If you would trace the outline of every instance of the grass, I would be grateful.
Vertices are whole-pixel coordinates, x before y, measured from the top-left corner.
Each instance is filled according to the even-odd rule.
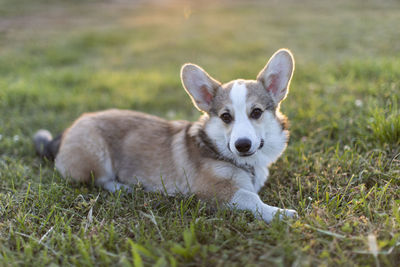
[[[0,265],[57,265],[104,266],[108,265],[207,266],[287,266],[291,265],[352,266],[397,266],[400,261],[400,59],[400,28],[396,26],[400,18],[399,2],[363,1],[307,1],[300,3],[292,1],[241,1],[199,4],[188,2],[159,2],[51,1],[0,0]],[[237,78],[254,78],[271,54],[280,47],[290,47],[298,61],[290,93],[281,108],[291,121],[291,139],[287,150],[278,162],[272,166],[270,179],[259,195],[268,204],[297,209],[300,219],[266,224],[253,218],[249,213],[210,208],[192,196],[167,197],[159,193],[148,193],[137,187],[132,195],[107,193],[95,187],[72,183],[61,178],[51,163],[43,162],[35,156],[31,141],[32,134],[39,128],[48,128],[54,133],[63,131],[80,113],[114,107],[136,109],[172,119],[195,120],[199,114],[194,110],[179,81],[179,67],[186,62],[198,63],[218,79],[225,81]]]

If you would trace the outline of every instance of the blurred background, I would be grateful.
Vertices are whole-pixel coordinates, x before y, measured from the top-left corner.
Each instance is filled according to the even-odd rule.
[[[99,0],[76,1],[46,0],[0,0],[0,111],[3,116],[1,130],[9,135],[30,134],[38,128],[49,128],[53,131],[60,131],[83,112],[115,107],[141,110],[172,119],[196,119],[199,114],[193,107],[181,85],[179,76],[180,66],[188,61],[199,65],[223,83],[237,78],[253,79],[275,51],[282,47],[291,48],[296,60],[296,69],[290,95],[282,108],[292,121],[299,122],[292,125],[292,134],[300,138],[311,134],[304,125],[326,136],[341,134],[347,139],[349,127],[358,123],[367,122],[373,112],[387,118],[387,107],[398,103],[396,96],[399,92],[400,63],[398,59],[400,54],[400,1],[365,1],[269,0],[230,1],[118,0],[111,1]]]
[[[292,134],[298,137],[306,136],[311,133],[303,128],[305,124],[331,136],[341,132],[362,118],[373,109],[399,103],[393,96],[399,94],[400,56],[400,1],[365,1],[319,1],[315,0],[295,1],[290,0],[274,1],[235,1],[113,0],[62,1],[58,0],[0,0],[0,111],[3,116],[1,130],[10,134],[30,134],[39,127],[49,128],[53,131],[60,131],[83,112],[115,107],[141,110],[172,119],[196,119],[199,114],[193,107],[181,85],[179,76],[180,66],[188,61],[199,65],[223,83],[237,78],[253,79],[275,51],[282,47],[291,48],[296,60],[296,69],[290,95],[282,107],[293,121],[303,122],[292,126]]]
[[[188,61],[200,65],[215,78],[223,82],[238,78],[253,79],[277,49],[285,47],[293,51],[296,61],[296,68],[290,94],[282,108],[292,121],[292,134],[299,139],[312,133],[305,128],[310,127],[323,136],[342,135],[348,142],[349,128],[356,123],[368,123],[372,112],[387,118],[385,107],[398,103],[398,99],[393,99],[399,92],[400,62],[400,2],[371,0],[335,1],[304,0],[261,1],[257,0],[238,1],[113,0],[62,1],[58,0],[0,0],[0,110],[3,135],[30,134],[38,128],[49,128],[53,131],[60,131],[83,112],[115,107],[141,110],[172,119],[196,119],[199,114],[193,107],[181,85],[179,76],[180,66]]]

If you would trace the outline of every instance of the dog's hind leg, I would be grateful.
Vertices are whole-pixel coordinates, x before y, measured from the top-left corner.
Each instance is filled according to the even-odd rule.
[[[95,185],[101,187],[106,190],[112,193],[121,190],[131,193],[133,191],[131,187],[127,185],[121,183],[117,180],[116,176],[113,171],[111,160],[109,157],[108,157],[103,160],[103,171],[104,175],[100,176],[98,176],[95,180]]]
[[[66,132],[64,137],[58,154],[55,160],[55,165],[56,167],[64,177],[69,177],[77,181],[89,183],[93,180],[95,185],[103,188],[111,192],[114,192],[124,188],[128,193],[132,191],[129,186],[122,184],[117,181],[115,172],[113,166],[109,148],[105,140],[98,131],[92,124],[89,118],[79,122],[68,130]]]
[[[133,192],[132,188],[129,186],[121,183],[117,181],[115,177],[114,177],[102,176],[104,177],[97,178],[95,181],[95,185],[101,187],[106,190],[113,193],[120,190],[127,191],[125,192],[131,193]]]
[[[88,146],[88,143],[84,143],[79,146],[75,145],[71,145],[66,148],[62,147],[59,154],[56,159],[56,167],[64,177],[70,177],[75,180],[90,183],[92,178],[95,185],[103,188],[108,191],[113,192],[123,189],[130,193],[133,190],[128,186],[118,182],[116,178],[107,148],[100,140],[97,140],[96,145]]]

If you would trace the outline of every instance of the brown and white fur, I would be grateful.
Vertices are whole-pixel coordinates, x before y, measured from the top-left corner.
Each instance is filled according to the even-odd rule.
[[[182,193],[187,194],[193,193],[202,199],[219,201],[232,208],[251,211],[257,218],[270,222],[275,215],[292,217],[296,215],[296,211],[274,207],[263,203],[257,193],[266,181],[269,174],[268,166],[278,158],[286,148],[289,133],[286,127],[286,119],[279,111],[280,103],[287,95],[294,68],[294,59],[289,50],[281,49],[274,54],[255,80],[236,80],[223,84],[213,79],[199,66],[192,64],[185,64],[181,70],[182,83],[197,108],[204,113],[197,122],[179,121],[169,121],[150,115],[132,111],[116,109],[84,114],[73,123],[60,137],[53,139],[48,131],[44,130],[37,132],[34,138],[36,149],[39,154],[50,159],[54,158],[56,167],[63,177],[69,177],[80,182],[89,182],[94,179],[95,184],[111,192],[122,189],[131,190],[131,186],[139,182],[149,191],[164,191],[168,194]]]

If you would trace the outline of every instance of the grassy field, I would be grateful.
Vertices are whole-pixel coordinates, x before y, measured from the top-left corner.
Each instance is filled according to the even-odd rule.
[[[24,265],[28,266],[57,265],[104,266],[108,265],[205,266],[339,266],[398,266],[400,259],[400,26],[400,3],[396,1],[241,1],[219,2],[129,1],[58,1],[0,0],[0,266]],[[278,162],[272,166],[270,179],[260,194],[265,203],[295,209],[299,212],[299,220],[274,221],[269,225],[255,219],[247,212],[212,209],[192,196],[167,197],[157,193],[146,193],[138,186],[133,194],[110,194],[96,187],[72,183],[61,178],[51,163],[42,161],[35,156],[31,140],[33,133],[40,128],[47,128],[54,133],[62,132],[80,113],[114,107],[140,110],[167,118],[195,120],[199,115],[182,88],[179,78],[179,67],[186,62],[198,63],[217,79],[225,82],[237,78],[253,79],[275,50],[281,47],[291,48],[297,61],[290,93],[281,108],[291,121],[291,139],[287,150]]]

